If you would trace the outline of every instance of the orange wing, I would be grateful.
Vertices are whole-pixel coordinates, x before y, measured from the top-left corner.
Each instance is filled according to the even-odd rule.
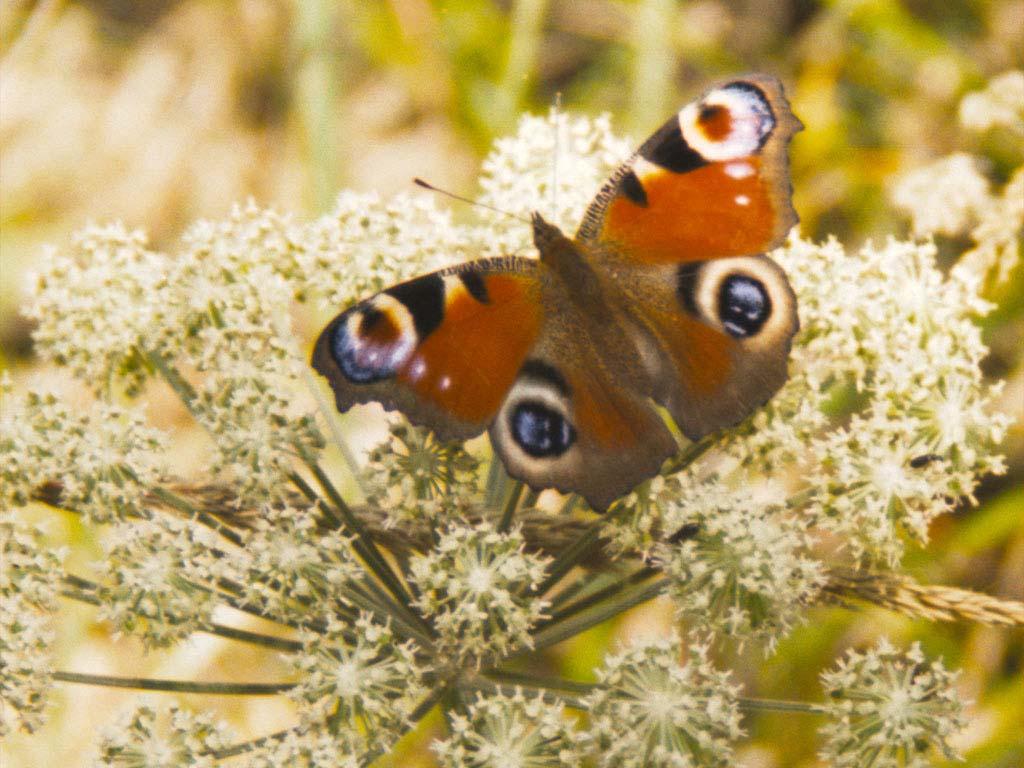
[[[496,259],[466,264],[453,269],[426,275],[388,289],[339,314],[324,330],[315,344],[312,361],[314,368],[329,380],[340,412],[357,403],[378,401],[387,409],[401,410],[413,423],[428,426],[442,439],[463,439],[483,431],[493,419],[537,337],[543,319],[536,262],[524,259]]]
[[[755,254],[779,245],[798,218],[792,206],[787,154],[788,141],[802,126],[793,115],[778,80],[760,74],[714,87],[670,119],[614,174],[591,204],[576,236],[583,242],[606,244],[628,259],[650,264],[676,263]]]

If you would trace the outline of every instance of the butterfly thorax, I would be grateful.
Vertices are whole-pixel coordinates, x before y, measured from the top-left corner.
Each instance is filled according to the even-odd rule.
[[[608,321],[612,314],[607,293],[581,245],[563,234],[558,227],[548,222],[538,213],[534,213],[532,218],[534,233],[534,243],[538,250],[541,262],[549,269],[561,287],[567,289],[564,294],[587,315],[595,320]]]

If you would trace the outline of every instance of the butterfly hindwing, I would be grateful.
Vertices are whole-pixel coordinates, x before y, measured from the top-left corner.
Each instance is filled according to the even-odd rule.
[[[539,333],[543,313],[539,299],[538,264],[533,260],[508,258],[478,261],[401,283],[359,303],[339,315],[322,332],[314,347],[313,366],[330,381],[339,411],[345,412],[354,404],[378,401],[387,409],[401,410],[412,422],[431,428],[442,439],[463,439],[483,431],[489,425]]]
[[[769,76],[757,75],[729,82],[710,90],[675,114],[611,177],[588,208],[576,237],[581,241],[613,249],[641,263],[659,264],[757,254],[779,245],[798,218],[792,208],[787,153],[790,137],[802,127],[790,110],[779,82]]]
[[[669,265],[646,265],[632,271],[618,283],[638,323],[642,324],[658,353],[648,356],[658,362],[651,397],[666,407],[686,437],[696,440],[716,430],[736,424],[768,400],[786,380],[790,343],[798,327],[795,297],[782,270],[767,256],[753,256]]]
[[[662,463],[677,450],[676,442],[648,398],[638,390],[631,367],[632,352],[622,347],[620,336],[575,315],[577,309],[560,301],[555,290],[546,303],[547,323],[490,428],[491,442],[510,474],[537,489],[548,487],[581,494],[595,510],[604,510],[614,500],[657,472]]]

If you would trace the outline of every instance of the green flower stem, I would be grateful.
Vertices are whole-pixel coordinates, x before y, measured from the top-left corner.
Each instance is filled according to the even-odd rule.
[[[501,533],[506,533],[510,528],[517,508],[526,486],[522,481],[515,481],[507,500],[497,529]]]
[[[598,687],[597,683],[586,683],[568,680],[560,678],[536,676],[517,672],[497,670],[490,670],[483,673],[483,676],[489,680],[498,684],[524,687],[539,690],[546,690],[574,695],[586,695]]]
[[[580,498],[578,494],[573,493],[566,496],[566,497],[558,513],[558,517],[568,516],[572,513],[580,501]]]
[[[652,583],[640,585],[623,593],[592,610],[555,624],[550,624],[543,629],[535,632],[533,648],[525,648],[513,654],[509,658],[544,649],[583,632],[634,607],[662,594],[669,587],[670,579],[664,578]]]
[[[308,465],[340,514],[346,528],[357,538],[358,546],[357,551],[363,557],[367,564],[396,600],[400,611],[412,603],[412,598],[383,556],[367,530],[344,501],[329,479],[317,463],[306,459]],[[429,638],[434,636],[433,628],[419,615],[407,610],[407,615]]]
[[[601,588],[614,580],[614,577],[606,573],[596,573],[588,571],[579,576],[575,581],[555,594],[551,601],[551,607],[555,610],[588,588],[596,589]]]
[[[679,453],[667,460],[660,474],[667,475],[677,473],[691,465],[718,442],[720,435],[715,433],[690,444]]]
[[[512,123],[535,74],[538,59],[537,51],[543,40],[543,27],[549,0],[519,0],[512,5],[508,34],[507,57],[500,82],[493,95],[495,102],[492,107],[493,121],[489,127],[493,130],[504,127]]]
[[[336,43],[334,33],[339,12],[345,6],[324,0],[312,0],[297,4],[292,55],[294,79],[291,84],[296,101],[296,110],[309,154],[307,161],[312,207],[320,213],[329,210],[338,186],[339,171],[337,160],[338,138],[337,99],[341,86],[339,75],[344,71],[339,61],[340,47]]]
[[[522,509],[528,509],[535,506],[540,494],[531,488],[528,488],[523,498],[521,505]]]
[[[747,711],[794,712],[817,715],[822,714],[827,714],[828,710],[823,706],[809,703],[780,700],[738,697],[738,703],[740,708]]]
[[[306,366],[302,366],[302,378],[307,387],[313,395],[323,418],[327,425],[330,435],[360,492],[365,500],[367,495],[359,465],[339,426],[335,409],[324,396],[322,389],[314,378],[311,372]]]
[[[629,575],[605,587],[582,598],[551,615],[548,619],[537,627],[537,631],[548,628],[596,605],[607,599],[611,599],[617,594],[630,587],[647,580],[659,571],[650,567],[643,567]]]
[[[299,730],[297,726],[292,728],[285,729],[254,739],[236,744],[221,750],[214,751],[209,753],[215,760],[221,760],[260,749],[274,741],[282,739],[291,732]]]
[[[485,506],[490,509],[496,509],[501,499],[504,498],[506,487],[509,481],[509,477],[505,471],[503,465],[497,455],[493,455],[488,468],[488,474],[485,489]]]
[[[411,723],[415,723],[427,715],[430,711],[448,692],[449,686],[445,685],[438,685],[430,691],[420,703],[415,708],[412,712],[409,717]]]
[[[201,631],[220,637],[291,653],[301,650],[302,646],[300,642],[240,629],[214,622],[205,626]]]
[[[342,522],[335,513],[317,493],[306,481],[302,476],[294,472],[289,475],[290,480],[300,491],[304,495],[320,510],[324,518],[324,523],[329,529],[337,530],[342,527]]]
[[[94,595],[89,594],[78,590],[70,589],[63,589],[59,594],[65,598],[96,606],[102,605],[102,601]]]
[[[419,616],[404,606],[399,605],[368,578],[359,585],[350,582],[347,598],[361,608],[384,618],[390,618],[395,630],[407,638],[413,639],[428,652],[433,652],[433,633],[428,634],[422,630],[423,622]]]
[[[236,546],[242,546],[243,541],[241,536],[235,531],[225,526],[213,516],[198,509],[185,499],[164,488],[156,487],[150,489],[151,493],[169,506],[186,514],[201,524],[219,534]]]
[[[139,348],[138,352],[154,369],[158,371],[171,388],[179,397],[185,406],[195,418],[198,414],[195,405],[197,394],[194,388],[180,374],[175,367],[171,364],[158,352]]]
[[[600,534],[600,524],[594,523],[580,536],[559,553],[549,567],[547,577],[534,589],[529,590],[528,595],[544,595],[562,579],[572,568],[576,566],[597,542]]]
[[[275,695],[289,690],[295,687],[295,683],[250,683],[204,682],[177,680],[164,680],[147,678],[120,677],[71,672],[55,671],[52,678],[57,681],[119,688],[128,688],[153,691],[218,695]]]
[[[296,641],[271,636],[260,633],[239,629],[212,621],[199,629],[204,632],[229,639],[270,648],[287,652],[294,652],[302,648],[302,644]],[[65,574],[63,578],[64,583],[74,588],[65,589],[60,592],[64,597],[99,607],[103,602],[94,594],[99,585],[71,574]]]

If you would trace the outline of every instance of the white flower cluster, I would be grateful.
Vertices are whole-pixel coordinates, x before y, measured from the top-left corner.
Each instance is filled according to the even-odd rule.
[[[989,202],[989,181],[980,173],[976,158],[966,153],[954,153],[934,163],[899,176],[892,190],[893,203],[912,214],[913,232],[918,238],[934,234],[955,235],[967,229]]]
[[[247,759],[246,768],[280,768],[284,766],[291,768],[363,768],[366,763],[361,757],[366,748],[359,735],[345,731],[335,734],[330,732],[326,726],[303,725],[288,730],[280,736],[272,739]]]
[[[288,693],[298,705],[303,728],[328,728],[348,749],[364,756],[371,750],[387,750],[405,729],[410,714],[426,691],[422,681],[424,671],[416,659],[412,642],[400,642],[390,627],[362,613],[353,623],[330,618],[324,632],[306,632],[303,649],[291,657],[291,663],[300,676],[297,686]]]
[[[807,513],[815,523],[846,535],[855,554],[895,564],[902,554],[904,532],[924,543],[930,522],[963,498],[970,498],[980,476],[1005,469],[996,451],[1010,420],[992,406],[998,390],[984,384],[979,363],[987,352],[973,318],[990,307],[976,296],[977,282],[957,273],[944,279],[936,264],[934,245],[888,241],[883,248],[867,245],[852,259],[833,245],[814,246],[798,241],[779,254],[798,294],[804,324],[794,352],[794,377],[778,400],[765,409],[766,421],[752,440],[769,439],[794,395],[816,400],[820,409],[848,418],[846,426],[803,439],[802,475],[814,496]],[[834,406],[838,394],[860,405]],[[782,429],[791,433],[800,423],[791,416]]]
[[[98,615],[111,623],[116,632],[138,636],[147,648],[168,647],[204,627],[218,599],[209,585],[214,584],[219,573],[215,534],[210,530],[176,518],[156,517],[152,520],[133,520],[116,525],[105,545],[105,556],[99,567],[97,596],[101,599]]]
[[[573,232],[596,190],[632,152],[634,143],[613,133],[609,116],[603,115],[595,119],[552,112],[546,117],[525,115],[520,119],[515,135],[497,139],[492,151],[483,162],[480,184],[483,191],[480,201],[495,208],[524,217],[535,210],[567,232]],[[518,253],[532,253],[532,230],[528,224],[510,220],[498,213],[483,211],[484,226],[475,230],[484,254],[497,256]]]
[[[748,637],[763,641],[769,651],[773,649],[777,639],[799,623],[807,606],[813,602],[825,580],[825,564],[807,555],[811,541],[800,520],[752,500],[749,494],[691,484],[673,507],[679,512],[665,516],[669,530],[678,531],[686,525],[694,526],[695,533],[678,543],[667,541],[659,544],[652,559],[653,565],[672,578],[671,594],[679,616],[709,631],[723,633],[743,640]]]
[[[346,587],[364,573],[351,555],[350,539],[336,530],[320,531],[310,511],[285,507],[278,509],[265,509],[254,523],[254,530],[245,534],[234,568],[243,574],[241,581],[246,604],[269,616],[301,623],[310,623],[336,610],[338,602],[345,600]]]
[[[442,656],[455,664],[482,664],[516,649],[532,647],[530,631],[545,614],[548,604],[543,598],[527,594],[528,589],[540,583],[550,558],[525,552],[525,541],[518,530],[500,534],[488,521],[472,526],[455,522],[439,534],[434,550],[411,557],[408,576],[419,592],[413,604],[438,632]]]
[[[992,79],[984,89],[965,95],[959,106],[959,116],[961,124],[968,128],[981,132],[999,125],[1024,134],[1024,71],[1011,70]]]
[[[215,456],[210,470],[226,475],[237,483],[239,497],[259,502],[274,498],[287,490],[286,482],[297,458],[316,457],[325,443],[314,415],[295,408],[293,381],[279,372],[260,372],[252,368],[247,375],[213,376],[199,392],[194,405],[197,420],[205,427],[213,440]]]
[[[170,267],[167,290],[159,298],[161,326],[177,329],[174,351],[195,368],[222,374],[234,373],[237,367],[271,370],[298,356],[291,327],[290,310],[297,289],[293,285],[302,273],[297,259],[302,251],[301,232],[285,217],[272,210],[261,210],[251,201],[244,206],[235,206],[227,220],[220,222],[201,221],[191,227],[182,238],[183,250]]]
[[[217,722],[208,713],[193,713],[174,706],[159,711],[150,706],[144,705],[126,713],[104,732],[96,764],[108,768],[170,768],[180,766],[195,768],[213,768],[218,762],[212,753],[227,747],[231,739],[231,734],[224,725]]]
[[[60,483],[61,504],[98,522],[148,515],[142,502],[145,492],[163,476],[162,459],[166,439],[159,431],[147,426],[138,411],[100,402],[85,411],[76,411],[53,395],[30,392],[18,400],[3,387],[5,402],[0,435],[0,497],[5,505],[24,506],[45,483]]]
[[[116,224],[91,226],[76,235],[68,255],[51,250],[44,254],[43,265],[35,279],[34,298],[25,308],[25,314],[37,323],[33,336],[36,351],[44,358],[68,367],[74,375],[98,391],[106,390],[120,376],[130,392],[137,390],[147,374],[139,349],[163,350],[170,341],[157,319],[163,303],[161,297],[168,287],[169,261],[164,255],[149,251],[144,233]]]
[[[466,507],[477,500],[479,460],[472,456],[461,443],[443,443],[436,440],[431,432],[398,421],[390,426],[388,438],[369,452],[364,470],[364,486],[369,502],[386,511],[388,525],[425,520],[444,520],[460,516]]]
[[[0,739],[7,733],[15,717],[21,730],[32,732],[42,725],[46,694],[51,682],[51,648],[54,638],[50,617],[57,609],[64,553],[47,547],[38,530],[30,529],[0,517]]]
[[[948,760],[958,756],[949,743],[950,737],[962,730],[966,724],[954,684],[958,673],[947,671],[940,661],[927,662],[916,642],[905,655],[899,652],[884,639],[875,648],[862,652],[851,650],[835,667],[821,675],[827,698],[826,709],[831,721],[821,730],[827,741],[821,755],[828,764],[837,768],[925,768],[935,764],[932,758],[933,749],[937,747]]]
[[[729,680],[729,674],[715,669],[708,659],[708,647],[702,644],[691,644],[685,651],[688,660],[683,665],[680,660],[685,650],[677,635],[668,639],[652,640],[607,657],[598,672],[599,687],[586,699],[586,708],[590,715],[588,734],[598,766],[605,768],[723,768],[731,763],[733,741],[741,735],[737,690]]]
[[[537,768],[558,768],[581,765],[577,736],[565,716],[563,704],[547,701],[543,694],[527,696],[519,689],[512,694],[480,695],[466,707],[464,713],[452,712],[449,716],[450,737],[436,741],[431,746],[444,768],[503,768],[510,766]]]
[[[957,268],[982,278],[992,274],[997,282],[1005,281],[1020,260],[1022,232],[1024,228],[1024,167],[1017,167],[1001,191],[994,192],[989,181],[979,169],[982,159],[959,151],[897,177],[892,189],[893,202],[910,215],[914,236],[926,237],[936,234],[955,236],[968,233],[975,246],[963,253]],[[1014,132],[1022,150],[1024,141],[1024,71],[1010,71],[992,80],[985,89],[966,95],[960,103],[960,122],[964,127],[977,131],[984,131],[997,126],[1005,127]]]
[[[299,256],[300,272],[306,279],[301,284],[306,295],[322,297],[324,304],[336,312],[356,299],[378,291],[396,282],[480,256],[469,249],[465,228],[454,224],[447,209],[439,208],[437,196],[424,193],[400,194],[386,201],[374,193],[342,191],[332,212],[312,222],[302,233],[302,251]]]

